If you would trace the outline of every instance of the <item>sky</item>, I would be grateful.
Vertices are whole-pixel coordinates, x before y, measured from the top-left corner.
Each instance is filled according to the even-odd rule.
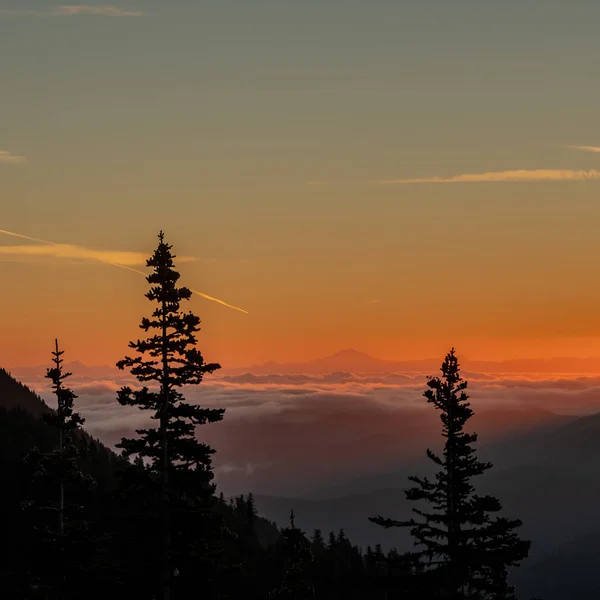
[[[451,345],[468,358],[490,360],[524,357],[600,356],[600,235],[600,123],[597,117],[600,4],[594,1],[338,0],[171,0],[59,5],[45,0],[0,0],[0,229],[62,245],[58,247],[0,233],[0,364],[10,366],[46,363],[57,336],[71,359],[91,364],[112,364],[124,355],[142,316],[150,312],[141,275],[106,263],[117,262],[141,271],[161,228],[182,260],[179,265],[185,285],[247,312],[195,295],[189,305],[204,321],[199,344],[207,360],[230,366],[309,359],[351,347],[388,360],[443,356]]]

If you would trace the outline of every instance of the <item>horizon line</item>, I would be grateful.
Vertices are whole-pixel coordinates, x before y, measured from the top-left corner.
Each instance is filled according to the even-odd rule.
[[[308,364],[335,357],[342,353],[350,351],[356,354],[365,355],[369,358],[379,362],[400,364],[407,363],[422,363],[432,361],[443,361],[443,357],[433,356],[416,358],[396,359],[378,358],[365,352],[352,349],[344,349],[328,355],[316,358],[283,362],[279,362],[272,359],[268,359],[260,363],[254,363],[249,365],[228,367],[222,365],[221,370],[234,369],[250,369],[254,367],[262,367],[272,363],[283,366],[292,365]],[[518,362],[549,362],[561,360],[566,361],[600,361],[600,355],[574,356],[555,356],[547,358],[533,357],[506,358],[502,359],[469,358],[465,357],[461,359],[459,354],[459,362],[486,363],[497,365]],[[116,367],[106,363],[87,363],[77,359],[65,363],[65,366],[72,365],[78,365],[89,368],[101,368],[116,369]],[[0,369],[7,371],[23,369],[47,368],[45,364],[38,364],[5,366],[0,365]]]

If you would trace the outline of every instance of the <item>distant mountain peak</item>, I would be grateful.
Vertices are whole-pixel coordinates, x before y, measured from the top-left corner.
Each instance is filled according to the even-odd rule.
[[[340,358],[355,358],[360,357],[367,358],[371,359],[372,357],[367,354],[368,353],[358,351],[352,348],[347,348],[349,349],[344,349],[337,352],[332,355],[331,354],[331,358],[335,357]]]
[[[250,366],[247,371],[260,374],[265,373],[320,373],[376,371],[381,371],[392,368],[397,364],[393,362],[375,358],[364,352],[358,351],[353,348],[347,348],[330,355],[309,361],[282,363],[271,361],[257,365]]]

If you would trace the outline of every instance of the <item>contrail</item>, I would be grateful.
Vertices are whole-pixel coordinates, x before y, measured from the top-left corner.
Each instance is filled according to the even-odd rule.
[[[1,229],[0,228],[0,233],[3,234],[27,240],[49,245],[57,246],[60,244],[53,242],[32,237]]]
[[[482,182],[530,182],[553,181],[587,181],[600,179],[600,171],[594,170],[548,169],[538,169],[534,170],[515,170],[469,174],[463,174],[447,177],[441,177],[437,176],[422,178],[373,181],[377,184],[409,184],[432,183],[459,183]]]
[[[248,314],[248,311],[236,306],[229,304],[224,301],[201,292],[190,288],[190,291],[208,300],[215,302],[232,309]],[[141,275],[145,277],[148,275],[141,271],[126,265],[122,265],[117,263],[113,263],[107,262],[106,264],[125,269]]]
[[[47,245],[59,247],[63,245],[58,243],[29,236],[1,229],[0,230],[0,234],[3,234],[14,237]],[[220,304],[224,306],[243,313],[248,314],[248,311],[242,308],[235,306],[224,301],[206,294],[197,290],[191,289],[192,293],[200,296],[210,301]],[[95,258],[83,257],[88,260],[93,260],[112,266],[124,269],[136,273],[145,277],[148,275],[144,272],[129,266],[113,262],[99,258]]]

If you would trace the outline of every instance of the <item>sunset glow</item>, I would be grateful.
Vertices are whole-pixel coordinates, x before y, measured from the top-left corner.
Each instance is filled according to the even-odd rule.
[[[600,151],[600,0],[82,0],[75,5],[43,0],[0,0],[0,554],[0,599],[311,600],[597,600],[600,545]]]
[[[25,237],[1,236],[0,263],[4,287],[19,293],[3,296],[0,322],[5,342],[0,350],[0,364],[39,364],[55,334],[86,364],[114,364],[135,331],[132,317],[142,309],[143,280],[126,269],[143,272],[158,229],[164,229],[175,250],[184,283],[198,292],[190,304],[203,318],[202,348],[225,366],[314,359],[351,347],[383,359],[428,358],[454,345],[471,360],[600,356],[600,285],[595,275],[600,254],[598,189],[600,131],[595,131],[595,81],[587,77],[596,60],[580,41],[596,33],[582,25],[579,46],[559,25],[568,15],[545,24],[553,32],[551,48],[576,68],[548,71],[539,54],[522,52],[526,44],[549,50],[548,39],[537,30],[520,30],[515,23],[538,18],[525,6],[517,19],[500,5],[480,13],[469,12],[434,34],[452,11],[440,2],[429,30],[417,34],[409,23],[422,21],[425,7],[347,7],[347,29],[335,27],[337,11],[288,3],[278,11],[254,10],[237,1],[234,13],[212,4],[176,2],[167,10],[159,3],[57,7],[44,1],[38,6],[3,7],[0,19],[3,43],[10,47],[26,35],[32,45],[1,67],[8,119],[0,140],[0,228]],[[42,54],[62,69],[52,80],[35,57]],[[482,47],[479,35],[494,23],[505,28],[503,36],[490,34]],[[364,24],[364,40],[358,45],[350,30]],[[561,89],[586,88],[581,101]],[[505,34],[511,37],[511,52],[504,51]]]

